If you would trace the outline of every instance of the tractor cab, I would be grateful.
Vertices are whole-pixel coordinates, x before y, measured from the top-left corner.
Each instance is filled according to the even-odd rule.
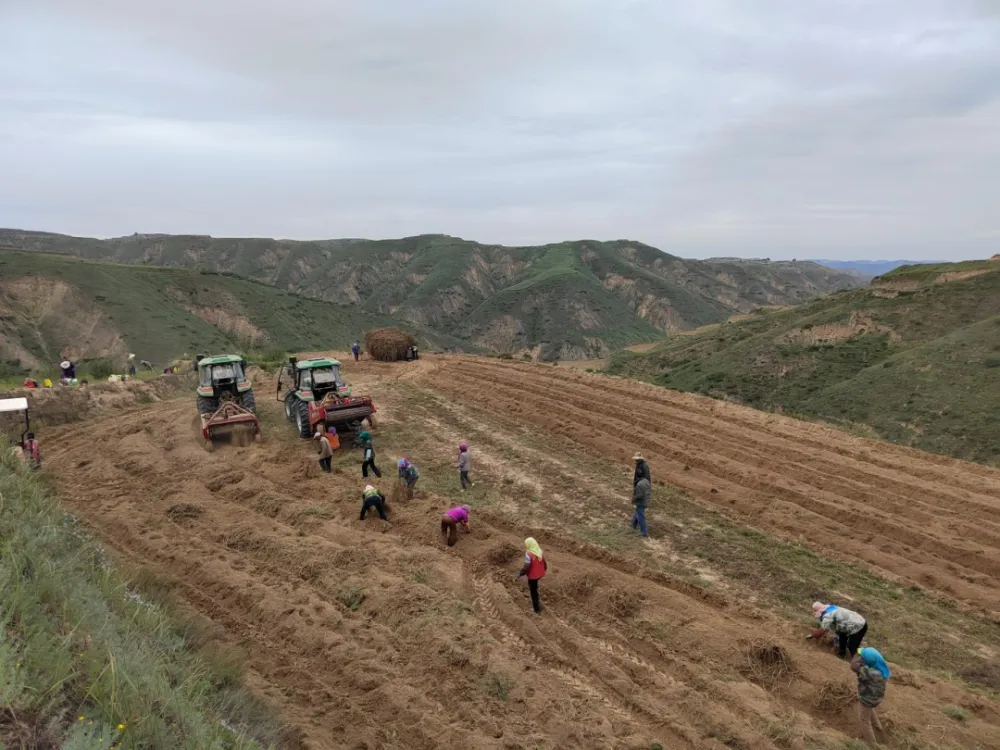
[[[294,389],[299,392],[301,398],[306,401],[320,402],[329,395],[339,398],[350,397],[350,390],[341,376],[341,364],[338,360],[325,358],[300,361],[293,357],[289,359],[288,373],[292,380]]]
[[[249,390],[251,386],[245,375],[245,360],[235,355],[223,355],[212,357],[202,357],[197,362],[199,377],[198,395],[219,400],[238,400],[239,394]]]

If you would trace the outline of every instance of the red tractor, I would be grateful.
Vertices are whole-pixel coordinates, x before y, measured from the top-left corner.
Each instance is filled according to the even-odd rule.
[[[282,378],[279,372],[276,397],[284,402],[286,419],[294,422],[300,437],[310,438],[321,424],[327,429],[334,428],[340,433],[348,432],[359,433],[365,420],[372,424],[376,409],[370,396],[353,396],[341,376],[339,360],[329,358],[308,359],[300,361],[291,356],[285,373],[291,378],[291,388],[281,397]]]

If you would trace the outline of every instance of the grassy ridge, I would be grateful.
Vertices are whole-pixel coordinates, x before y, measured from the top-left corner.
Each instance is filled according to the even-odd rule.
[[[69,309],[47,314],[45,299],[34,300],[37,312],[12,303],[7,314],[0,316],[0,355],[3,337],[20,344],[32,355],[47,363],[58,362],[65,347],[78,345],[80,332],[69,324],[76,315],[91,311],[101,318],[96,325],[122,337],[118,359],[126,349],[143,358],[162,365],[185,353],[277,348],[291,351],[334,347],[345,348],[368,329],[390,324],[410,329],[431,347],[455,346],[458,342],[445,335],[425,331],[385,314],[369,312],[357,306],[341,306],[276,289],[269,285],[222,273],[189,271],[147,266],[86,262],[66,257],[36,253],[0,252],[0,276],[7,282],[35,278],[66,284],[77,294]],[[0,288],[0,312],[4,306],[3,292]],[[108,356],[95,351],[93,357]]]
[[[635,241],[602,242],[583,240],[541,246],[509,247],[486,245],[440,234],[390,240],[333,240],[312,242],[187,236],[141,235],[105,240],[0,229],[0,246],[101,260],[231,273],[314,298],[357,305],[372,315],[392,315],[463,341],[466,347],[501,352],[539,347],[543,359],[571,353],[590,354],[627,343],[654,340],[667,328],[690,328],[720,320],[762,304],[789,304],[835,289],[857,286],[857,278],[810,263],[777,263],[733,260],[699,261],[682,259]],[[589,322],[585,325],[559,310],[567,305]]]
[[[194,653],[184,626],[171,618],[163,608],[143,600],[109,563],[72,517],[63,515],[41,477],[19,465],[5,442],[0,441],[0,648],[0,693],[4,709],[0,718],[0,746],[86,748],[130,747],[251,750],[274,745],[280,739],[278,727],[265,710],[242,691],[237,663],[218,660],[215,668]]]
[[[767,409],[778,409],[836,423],[868,424],[881,438],[971,460],[990,462],[1000,461],[1000,426],[991,417],[1000,406],[1000,262],[976,261],[967,263],[904,267],[876,279],[870,288],[834,294],[791,309],[754,314],[744,320],[677,337],[647,354],[620,353],[608,365],[611,372],[640,378],[665,386],[725,398]]]

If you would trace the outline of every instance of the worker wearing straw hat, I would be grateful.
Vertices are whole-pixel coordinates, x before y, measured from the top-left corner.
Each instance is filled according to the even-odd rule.
[[[635,462],[635,469],[633,479],[633,487],[638,483],[640,479],[645,478],[651,482],[651,476],[649,467],[642,454],[643,453],[637,451],[633,457],[633,461]]]

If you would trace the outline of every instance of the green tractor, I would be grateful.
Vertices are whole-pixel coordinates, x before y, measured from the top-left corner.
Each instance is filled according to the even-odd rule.
[[[208,357],[199,355],[196,362],[199,379],[197,391],[197,407],[201,419],[202,431],[207,446],[210,450],[214,441],[237,434],[241,439],[252,432],[252,438],[260,438],[260,428],[252,386],[245,373],[246,362],[242,357],[234,355],[223,355]]]
[[[294,423],[301,438],[310,438],[321,424],[327,429],[332,427],[341,432],[359,432],[365,419],[372,423],[376,409],[370,396],[354,396],[342,378],[340,370],[341,364],[337,359],[319,358],[300,360],[291,356],[285,373],[291,378],[290,389],[281,397],[282,379],[279,372],[276,397],[284,403],[286,418]]]

